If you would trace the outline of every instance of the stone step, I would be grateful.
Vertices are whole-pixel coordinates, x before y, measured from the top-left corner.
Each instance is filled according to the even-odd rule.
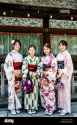
[[[7,97],[0,97],[0,108],[5,108],[6,106],[6,109],[8,105],[8,101]]]
[[[0,108],[3,108],[1,109],[6,108],[8,107],[8,98],[6,97],[0,97]],[[72,108],[72,112],[75,113],[77,113],[77,100],[76,102],[72,102],[71,104]]]

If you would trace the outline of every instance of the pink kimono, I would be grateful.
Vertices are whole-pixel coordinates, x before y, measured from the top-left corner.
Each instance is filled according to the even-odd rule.
[[[62,84],[63,82],[64,87],[62,88],[59,87],[58,90],[58,107],[62,109],[67,113],[67,112],[70,113],[71,113],[71,81],[73,70],[73,65],[71,57],[68,51],[66,50],[63,52],[58,54],[57,57],[57,61],[61,61],[64,60],[64,69],[60,69],[61,79]]]
[[[42,105],[47,112],[53,112],[55,109],[55,95],[54,86],[56,78],[57,67],[57,63],[55,58],[51,53],[50,55],[42,57],[41,61],[43,72],[42,71],[42,76],[40,80],[40,87],[41,101]]]

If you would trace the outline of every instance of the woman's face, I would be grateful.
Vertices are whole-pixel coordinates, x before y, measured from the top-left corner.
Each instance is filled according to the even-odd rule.
[[[34,47],[29,48],[29,51],[28,51],[31,57],[34,57],[35,55],[35,51]]]
[[[46,55],[50,54],[50,48],[44,46],[43,51],[45,55]]]
[[[64,44],[63,46],[60,42],[59,49],[61,52],[65,51],[66,47]]]
[[[14,50],[19,51],[20,49],[21,48],[19,43],[17,41],[14,46]]]

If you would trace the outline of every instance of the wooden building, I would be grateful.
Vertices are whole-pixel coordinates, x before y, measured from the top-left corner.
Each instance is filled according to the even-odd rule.
[[[20,40],[22,43],[22,47],[21,52],[23,55],[24,56],[27,51],[28,46],[32,43],[37,47],[37,54],[40,55],[41,53],[41,49],[43,45],[45,42],[49,42],[51,43],[51,47],[55,55],[57,54],[58,50],[57,46],[58,46],[59,41],[63,39],[68,41],[69,47],[69,52],[71,53],[73,61],[74,67],[74,72],[72,82],[72,101],[77,101],[77,8],[77,2],[74,0],[67,0],[69,1],[62,0],[64,1],[56,0],[43,1],[41,0],[40,1],[36,0],[30,1],[32,0],[9,0],[7,1],[5,0],[3,4],[3,2],[0,3],[0,99],[4,99],[5,97],[7,100],[7,82],[4,77],[3,66],[4,60],[7,53],[11,50],[11,46],[10,44],[11,40],[16,39],[14,38],[20,39]]]

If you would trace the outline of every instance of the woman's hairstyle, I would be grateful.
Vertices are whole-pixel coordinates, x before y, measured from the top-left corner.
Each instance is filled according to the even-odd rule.
[[[31,45],[28,47],[28,51],[30,48],[34,48],[36,51],[36,46],[35,45]]]
[[[21,49],[21,44],[20,40],[16,39],[14,40],[12,40],[11,43],[14,49],[15,44],[18,43],[19,43]]]
[[[66,46],[67,49],[68,45],[67,41],[63,40],[62,39],[59,43],[59,46],[61,44],[65,46]]]
[[[46,43],[43,45],[43,49],[45,47],[50,49],[50,53],[51,51],[51,47],[50,43]],[[44,50],[42,50],[42,56],[45,56]]]
[[[50,49],[51,49],[51,47],[50,43],[45,43],[43,47],[43,48],[46,47]]]

